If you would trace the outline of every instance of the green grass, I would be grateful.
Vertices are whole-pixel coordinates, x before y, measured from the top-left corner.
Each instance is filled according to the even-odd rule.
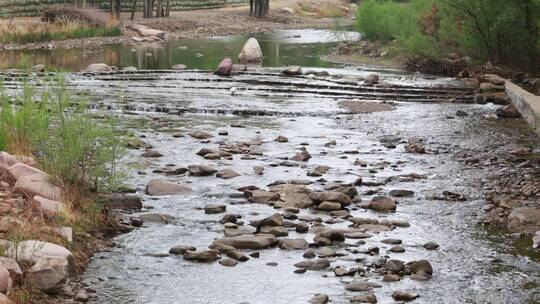
[[[50,25],[42,25],[36,24],[0,27],[0,43],[15,43],[19,44],[45,42],[61,40],[72,39],[95,37],[111,37],[124,35],[123,34],[121,27],[94,27],[83,23],[75,22],[67,23],[63,22]]]
[[[124,142],[122,134],[115,119],[110,117],[99,120],[94,119],[84,99],[76,95],[68,88],[64,77],[60,76],[50,80],[45,86],[38,88],[25,81],[21,91],[14,95],[10,95],[5,89],[0,88],[0,100],[1,104],[0,117],[0,150],[5,150],[13,154],[33,156],[37,158],[41,168],[51,175],[56,177],[65,185],[76,185],[94,189],[105,189],[114,188],[120,184],[121,176],[117,169],[116,163],[123,153]]]

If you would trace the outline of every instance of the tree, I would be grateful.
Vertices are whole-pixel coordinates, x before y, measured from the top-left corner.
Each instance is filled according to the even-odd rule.
[[[261,18],[267,15],[269,11],[269,0],[250,0],[250,16],[253,16],[257,18]]]

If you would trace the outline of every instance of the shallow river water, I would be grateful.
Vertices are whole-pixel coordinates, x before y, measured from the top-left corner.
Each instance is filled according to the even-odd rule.
[[[354,207],[349,208],[353,217],[407,220],[411,225],[381,232],[367,231],[374,235],[358,246],[356,240],[346,239],[345,246],[335,247],[344,256],[331,258],[332,266],[368,266],[377,257],[359,252],[375,245],[380,248],[379,255],[407,261],[427,259],[434,268],[433,277],[426,281],[416,281],[406,277],[395,283],[382,282],[382,276],[368,270],[365,279],[382,286],[373,290],[379,303],[396,303],[390,295],[398,289],[420,294],[414,303],[540,303],[540,258],[531,251],[517,251],[510,237],[491,234],[477,224],[482,205],[481,181],[490,174],[489,169],[467,167],[451,156],[460,151],[476,152],[494,149],[504,152],[506,146],[515,143],[538,147],[540,142],[522,121],[501,121],[494,116],[495,105],[452,104],[442,92],[467,87],[450,79],[411,75],[401,71],[375,68],[395,92],[347,85],[343,80],[367,75],[370,69],[332,66],[331,77],[314,79],[283,77],[273,69],[264,68],[225,79],[201,71],[132,73],[95,76],[73,75],[72,80],[78,89],[87,91],[93,99],[117,112],[134,133],[161,153],[163,157],[151,159],[141,157],[142,150],[131,150],[124,162],[129,173],[129,181],[144,199],[145,212],[169,214],[175,218],[170,224],[147,223],[141,228],[115,238],[118,245],[94,256],[84,277],[99,294],[95,303],[264,304],[306,303],[316,293],[328,293],[333,304],[349,303],[351,298],[362,293],[347,291],[344,287],[353,277],[336,277],[331,269],[296,274],[294,264],[303,260],[304,250],[284,250],[277,248],[260,250],[260,258],[253,258],[234,267],[185,261],[181,256],[166,255],[170,247],[181,244],[192,245],[203,251],[215,239],[223,237],[223,226],[218,222],[224,214],[208,215],[201,208],[208,204],[226,204],[228,213],[240,214],[245,224],[281,211],[264,204],[251,204],[238,196],[237,188],[252,185],[265,189],[267,185],[280,180],[311,180],[310,189],[320,190],[332,182],[352,183],[361,176],[365,184],[357,187],[362,202],[369,201],[374,194],[383,195],[394,189],[414,190],[414,197],[398,198],[397,212],[385,214]],[[187,165],[206,164],[218,169],[232,169],[242,175],[228,180],[213,177],[165,176],[151,171],[166,164]],[[222,143],[259,142],[257,156],[234,155],[233,160],[207,160],[195,154],[202,148],[218,148]],[[179,182],[195,189],[192,195],[152,197],[144,193],[147,182],[155,177]],[[340,107],[340,100],[393,100],[394,110],[356,115]],[[275,59],[272,54],[265,65],[278,66],[294,63],[317,68],[331,66],[320,61],[317,54],[300,62],[291,51],[281,48]],[[299,215],[311,214],[321,218],[326,226],[345,228],[351,223],[345,220],[331,223],[329,213],[303,208]],[[292,157],[304,146],[313,158],[294,167],[278,165],[285,159]],[[410,138],[424,139],[428,154],[415,154],[405,151],[404,146]],[[446,190],[461,193],[468,199],[464,202],[451,202],[432,199]],[[388,252],[391,246],[380,241],[386,238],[403,239],[404,253]],[[331,167],[323,178],[306,176],[306,172],[320,165]],[[198,140],[187,135],[191,130],[204,130],[215,136],[206,141]],[[385,148],[380,140],[384,136],[399,137],[396,149]],[[289,238],[313,239],[314,233],[300,234],[289,228]],[[441,245],[438,250],[428,251],[421,246],[430,240]],[[217,61],[205,61],[204,55],[196,68],[212,68]],[[423,175],[425,179],[405,180],[396,177],[412,173]],[[175,61],[138,66],[165,69]],[[255,174],[253,166],[264,166],[264,175]],[[279,135],[288,137],[288,142],[273,141]],[[465,117],[455,116],[458,109],[470,114]],[[265,52],[273,43],[262,40]],[[433,95],[432,102],[425,102],[423,95]],[[232,42],[231,52],[237,53],[238,45]],[[366,163],[366,167],[355,165],[356,159]],[[217,135],[219,130],[229,132],[226,136]],[[276,262],[278,266],[267,266],[268,262]],[[325,145],[334,139],[337,145]]]

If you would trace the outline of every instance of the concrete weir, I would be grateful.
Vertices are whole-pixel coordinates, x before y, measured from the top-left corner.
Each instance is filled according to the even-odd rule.
[[[533,129],[538,136],[540,136],[540,96],[535,95],[523,89],[517,85],[510,82],[511,81],[506,81],[505,86],[507,95],[508,95],[512,102],[521,114],[525,120]]]

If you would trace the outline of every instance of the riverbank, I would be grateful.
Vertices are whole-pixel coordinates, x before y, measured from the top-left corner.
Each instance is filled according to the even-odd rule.
[[[333,28],[337,26],[350,26],[354,22],[351,18],[354,14],[354,5],[349,8],[349,16],[342,18],[321,18],[311,15],[300,15],[294,12],[294,8],[299,1],[293,0],[272,1],[269,16],[261,19],[257,19],[249,16],[249,7],[243,6],[209,10],[203,10],[179,12],[172,12],[170,17],[166,18],[152,19],[137,18],[133,21],[129,20],[129,14],[122,14],[122,22],[125,27],[134,24],[141,24],[167,33],[164,40],[199,38],[243,34],[271,32],[276,30],[318,28]],[[67,49],[84,47],[93,48],[106,45],[124,43],[140,43],[133,40],[133,37],[139,37],[135,31],[126,28],[124,35],[119,37],[101,37],[23,44],[8,44],[0,45],[0,50],[30,50],[63,48]],[[35,23],[38,18],[17,18],[12,22]],[[0,20],[0,22],[10,22],[7,20]]]

